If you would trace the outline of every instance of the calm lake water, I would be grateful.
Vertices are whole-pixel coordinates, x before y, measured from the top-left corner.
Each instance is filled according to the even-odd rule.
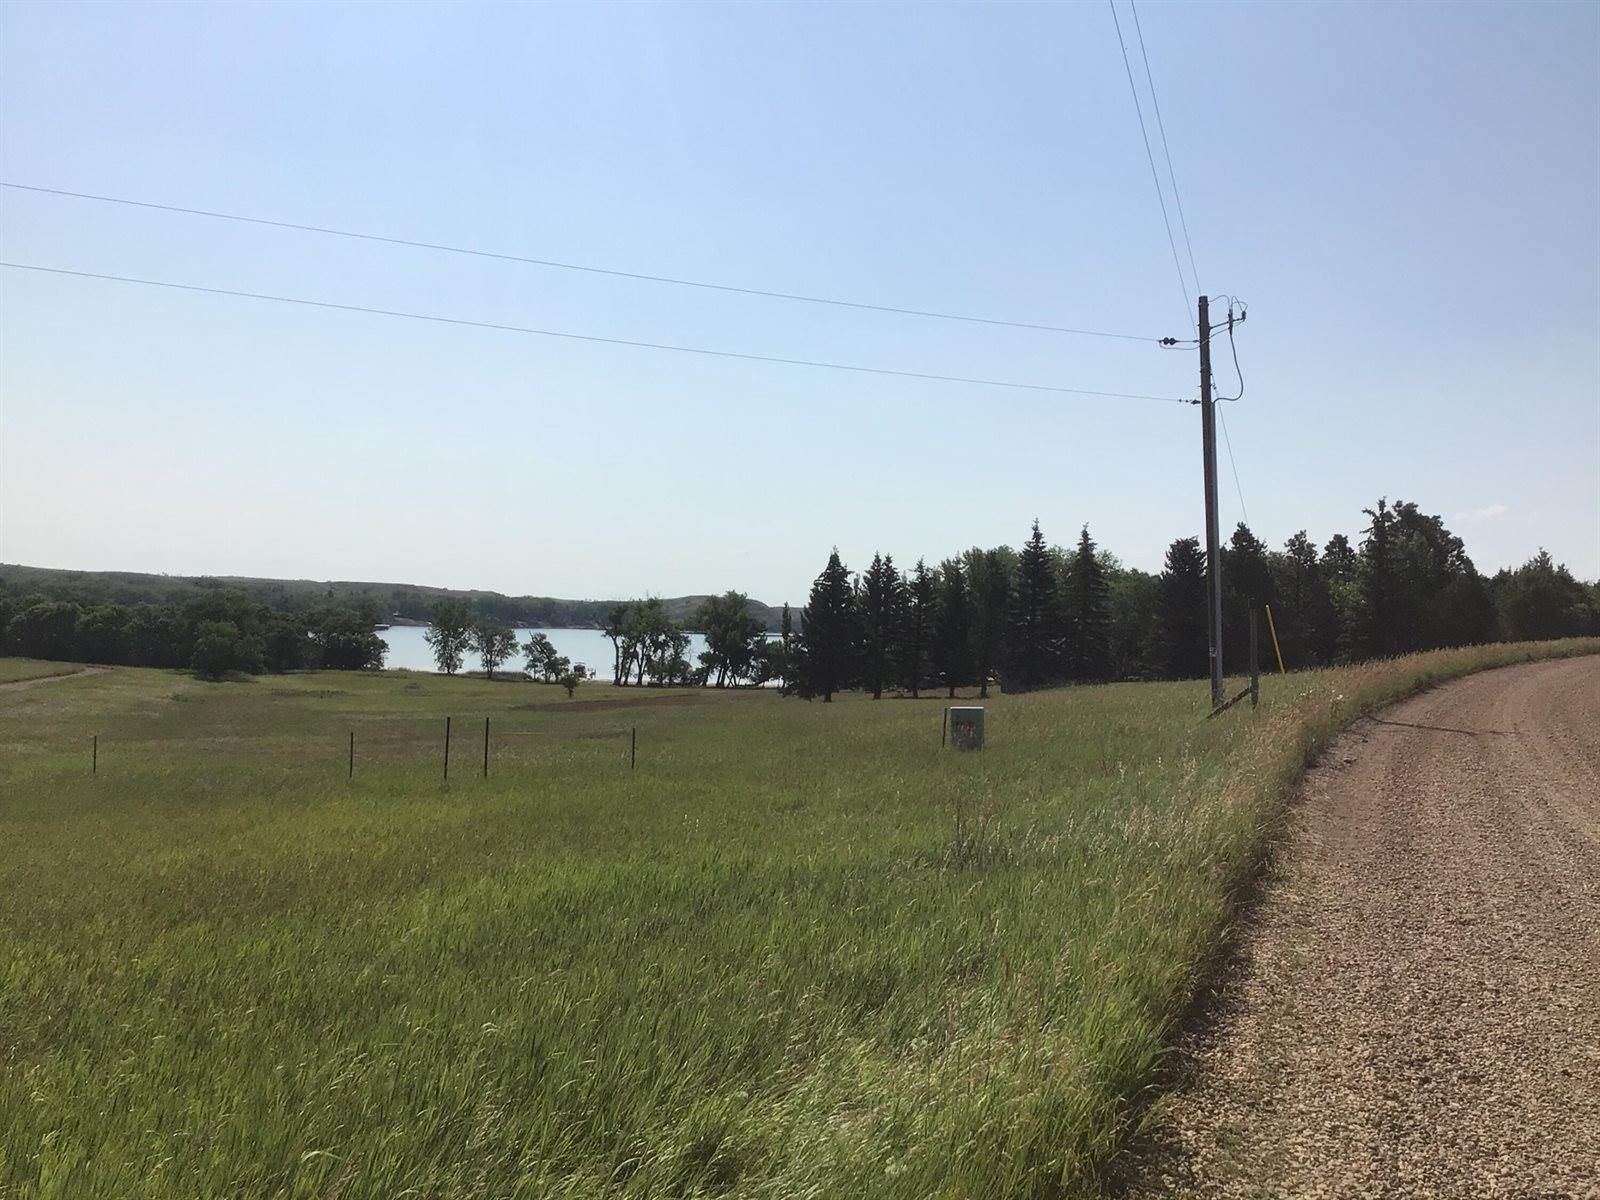
[[[612,644],[599,629],[545,629],[517,628],[518,643],[525,642],[531,633],[540,632],[548,636],[558,653],[588,667],[606,681],[610,681],[614,658]],[[424,638],[426,627],[396,626],[378,633],[390,647],[384,663],[386,668],[431,672],[436,671],[432,653]],[[692,634],[687,657],[691,663],[697,662],[698,655],[706,649],[705,638],[699,634]],[[469,653],[463,661],[463,670],[480,670],[482,665]],[[517,670],[525,665],[526,658],[520,653],[502,669]]]

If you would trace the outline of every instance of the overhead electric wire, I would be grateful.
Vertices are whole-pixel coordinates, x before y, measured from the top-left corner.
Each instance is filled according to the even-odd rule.
[[[1184,238],[1196,294],[1200,292],[1201,288],[1184,210],[1181,201],[1181,195],[1177,184],[1168,141],[1143,37],[1135,0],[1129,0],[1153,106],[1158,124],[1158,130],[1163,149],[1174,199],[1180,218],[1180,225]]]
[[[1149,142],[1147,129],[1132,72],[1116,9],[1115,0],[1108,0],[1111,10],[1130,88],[1138,119],[1144,146],[1157,193],[1164,224],[1175,267],[1179,276],[1186,323],[1192,295],[1185,277],[1170,224],[1164,193]]]
[[[953,383],[1051,393],[1186,404],[1192,402],[1185,398],[1094,390],[1033,383],[960,376],[714,349],[545,329],[293,297],[23,263],[0,261],[0,268],[43,273],[332,310],[602,344],[758,362]]]
[[[1231,318],[1226,324],[1230,343],[1230,349],[1238,380],[1239,390],[1236,395],[1218,397],[1218,399],[1231,402],[1240,400],[1244,394],[1245,386],[1239,362],[1234,335],[1234,322]]]
[[[1239,501],[1246,526],[1250,524],[1237,468],[1227,428],[1224,410],[1219,407],[1216,411],[1221,420],[1221,426]]]
[[[674,277],[446,244],[261,217],[11,182],[0,180],[0,187],[23,191],[337,237],[611,277],[771,299],[956,322],[1130,341],[1157,342],[1155,337],[896,306]]]

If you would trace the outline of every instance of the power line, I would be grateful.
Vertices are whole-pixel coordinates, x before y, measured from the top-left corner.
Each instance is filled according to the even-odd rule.
[[[1113,17],[1132,97],[1134,101],[1144,146],[1157,193],[1167,237],[1179,278],[1185,317],[1187,323],[1191,294],[1176,247],[1163,191],[1149,142],[1147,130],[1120,25],[1114,0],[1108,0]]]
[[[1231,402],[1241,400],[1244,393],[1245,386],[1239,362],[1234,334],[1234,323],[1232,311],[1233,302],[1230,298],[1229,317],[1227,328],[1230,344],[1230,349],[1238,380],[1239,391],[1236,395],[1219,397],[1219,399]]]
[[[1245,502],[1226,424],[1225,412],[1220,406],[1215,409],[1221,419],[1221,425],[1232,472],[1235,482],[1237,494],[1246,526],[1250,525],[1247,508]]]
[[[990,326],[1142,342],[1158,341],[1152,337],[870,303],[637,272],[315,225],[19,183],[0,181],[0,187],[36,193],[310,233],[611,277],[787,301]]]
[[[1201,289],[1185,215],[1170,153],[1170,149],[1142,33],[1135,0],[1129,0],[1151,96],[1175,202],[1180,218],[1180,225],[1184,239],[1197,294]]]
[[[827,361],[790,358],[543,329],[301,298],[12,262],[0,261],[0,268],[27,271],[318,308],[586,342],[749,361],[933,381],[1051,393],[1186,404],[1191,401],[1181,398],[1105,391],[884,368]]]

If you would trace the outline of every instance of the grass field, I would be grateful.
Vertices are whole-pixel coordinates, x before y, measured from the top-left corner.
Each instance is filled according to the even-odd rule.
[[[1596,641],[1457,651],[1265,682],[1263,705],[1204,722],[1205,684],[1121,685],[992,699],[983,753],[940,752],[941,701],[803,703],[770,695],[559,689],[425,676],[313,674],[209,685],[175,673],[124,669],[0,694],[0,1197],[116,1197],[1041,1197],[1096,1195],[1149,1094],[1166,1037],[1308,751],[1353,715],[1439,678],[1525,657],[1600,651]],[[445,715],[455,717],[451,780],[441,781]],[[494,737],[490,777],[480,777],[484,716]],[[639,767],[628,769],[628,735],[638,727]],[[99,735],[99,774],[90,775],[90,736]]]

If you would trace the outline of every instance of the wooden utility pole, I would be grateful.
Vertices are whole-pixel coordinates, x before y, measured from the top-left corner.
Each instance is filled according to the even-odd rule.
[[[1224,703],[1222,644],[1222,588],[1217,487],[1216,427],[1210,355],[1209,297],[1202,295],[1198,297],[1198,332],[1203,443],[1207,559],[1209,660],[1212,709],[1216,709]]]

